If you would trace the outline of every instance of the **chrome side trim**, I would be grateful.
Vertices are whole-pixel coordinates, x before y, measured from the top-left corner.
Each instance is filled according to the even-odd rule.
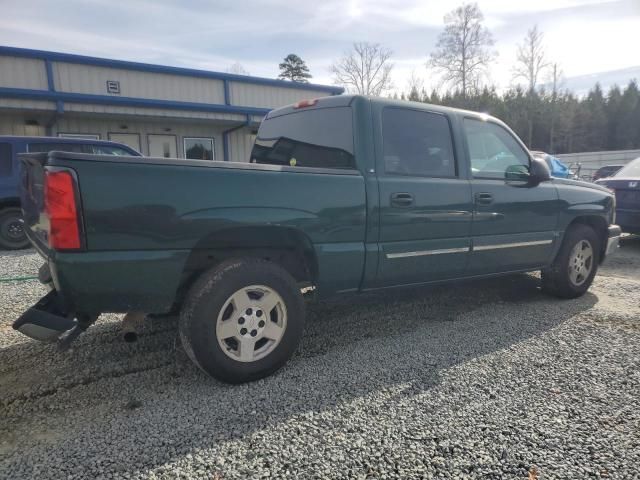
[[[435,255],[457,253],[465,253],[470,251],[470,247],[462,247],[460,248],[441,249],[435,250],[413,251],[409,252],[393,253],[387,253],[386,257],[390,259],[399,258],[413,257],[420,256]]]
[[[531,246],[552,244],[553,240],[549,240],[543,240],[523,242],[510,243],[500,244],[486,245],[474,246],[473,249],[475,251],[479,251],[509,248]]]

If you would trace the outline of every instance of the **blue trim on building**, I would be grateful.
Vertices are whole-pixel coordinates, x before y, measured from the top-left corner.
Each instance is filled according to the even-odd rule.
[[[46,75],[47,79],[48,89],[49,91],[54,92],[55,90],[54,78],[53,73],[52,61],[46,58],[45,63]]]
[[[73,93],[39,90],[0,87],[0,97],[32,99],[57,102],[66,102],[88,104],[101,104],[137,107],[158,108],[209,112],[232,113],[248,115],[265,115],[271,110],[266,108],[249,107],[177,101],[101,95]]]
[[[0,46],[0,55],[4,55],[27,58],[35,58],[51,62],[53,61],[132,70],[147,72],[181,75],[241,82],[245,83],[297,89],[322,91],[332,95],[344,93],[344,89],[341,87],[294,82],[260,77],[255,77],[185,68],[109,59],[64,53],[4,46]]]
[[[45,66],[47,82],[49,92],[56,92],[53,71],[52,61],[46,58],[45,62]],[[60,114],[64,112],[64,102],[60,100],[56,100],[56,113]]]

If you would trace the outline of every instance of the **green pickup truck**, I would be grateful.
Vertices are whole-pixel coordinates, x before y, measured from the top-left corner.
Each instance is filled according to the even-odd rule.
[[[336,96],[305,101],[270,112],[261,125],[248,163],[238,163],[60,153],[23,155],[22,204],[28,238],[46,261],[38,273],[42,282],[51,285],[51,292],[18,319],[13,327],[29,336],[66,346],[103,312],[159,314],[180,312],[179,334],[187,354],[204,372],[229,383],[263,378],[281,367],[294,352],[302,335],[305,316],[304,291],[318,298],[365,291],[540,270],[544,289],[557,297],[576,298],[587,291],[603,258],[617,247],[621,230],[614,224],[615,198],[608,190],[594,184],[551,178],[545,162],[534,158],[507,125],[487,115],[430,105],[358,96]]]

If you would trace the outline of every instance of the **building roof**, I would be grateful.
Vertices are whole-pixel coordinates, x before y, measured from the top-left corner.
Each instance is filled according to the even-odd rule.
[[[8,69],[16,71],[0,87],[0,98],[34,102],[51,102],[59,114],[71,110],[84,111],[75,105],[102,105],[114,112],[139,109],[153,109],[157,111],[179,111],[204,112],[208,115],[235,115],[250,121],[252,116],[263,116],[273,108],[290,102],[309,91],[308,96],[339,95],[345,91],[341,87],[280,80],[218,72],[118,60],[5,46],[0,46],[0,59],[9,58]],[[137,89],[137,93],[123,94],[103,91],[98,88],[86,89],[85,84],[103,85],[105,71],[113,70],[116,77],[127,71],[143,75],[159,74],[155,87],[149,86],[148,91],[155,91],[155,95]],[[173,82],[173,90],[158,95],[158,85],[164,75],[186,83],[181,86]],[[193,90],[187,85],[197,82],[211,82],[211,86],[203,91],[203,97],[197,95],[198,90]],[[41,62],[40,70],[35,70],[33,64],[17,63],[34,60]],[[86,67],[86,72],[77,70],[77,66]],[[89,71],[102,72],[91,77]],[[58,82],[65,83],[61,87]]]
[[[30,49],[6,46],[0,46],[0,55],[12,56],[70,63],[134,70],[153,73],[162,73],[223,80],[229,80],[246,83],[268,85],[287,88],[295,88],[307,90],[325,91],[329,94],[335,95],[345,93],[342,87],[290,81],[212,71],[179,67],[111,59],[73,54]]]

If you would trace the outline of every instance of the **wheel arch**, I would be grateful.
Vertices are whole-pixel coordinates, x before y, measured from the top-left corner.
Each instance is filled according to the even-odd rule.
[[[271,225],[250,225],[231,227],[214,232],[203,238],[194,246],[185,264],[176,300],[179,305],[183,299],[188,289],[199,276],[204,272],[226,260],[233,258],[258,258],[273,262],[281,266],[300,284],[314,285],[317,280],[319,271],[317,255],[313,244],[308,236],[299,229],[287,226]]]

